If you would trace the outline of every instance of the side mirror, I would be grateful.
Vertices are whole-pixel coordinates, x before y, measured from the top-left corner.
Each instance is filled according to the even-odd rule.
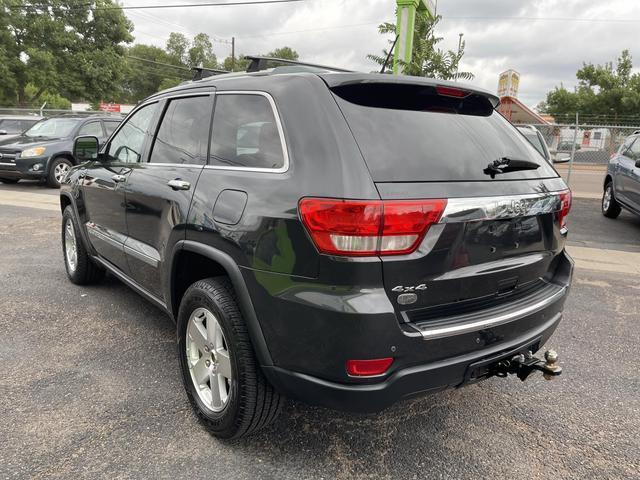
[[[73,150],[73,155],[78,161],[83,162],[98,159],[99,143],[98,138],[94,136],[83,136],[75,139]]]
[[[0,130],[0,135],[6,135],[9,133],[5,130]]]
[[[635,167],[638,168],[640,168],[640,159],[638,159],[635,163]]]

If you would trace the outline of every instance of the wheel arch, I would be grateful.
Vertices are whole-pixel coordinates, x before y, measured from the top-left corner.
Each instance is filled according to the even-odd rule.
[[[273,363],[247,287],[239,267],[231,256],[210,246],[187,240],[183,240],[174,245],[171,261],[166,263],[170,266],[168,292],[169,301],[167,307],[173,315],[174,319],[177,319],[180,302],[187,288],[196,281],[215,276],[225,275],[229,278],[234,288],[242,315],[245,320],[254,349],[260,365],[270,367]],[[188,267],[198,265],[195,269]]]
[[[605,188],[607,184],[611,182],[613,185],[613,178],[611,174],[607,173],[607,174],[605,177],[603,184],[603,189]]]
[[[71,152],[62,151],[64,152],[59,152],[52,155],[51,156],[48,161],[46,170],[47,176],[50,172],[51,166],[56,159],[62,158],[70,161],[73,166],[77,165],[77,163]]]

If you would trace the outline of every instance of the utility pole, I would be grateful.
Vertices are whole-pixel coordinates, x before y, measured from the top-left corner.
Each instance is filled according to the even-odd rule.
[[[235,65],[235,37],[232,37],[231,42],[231,56],[232,60],[231,62],[232,66],[231,70],[234,71]]]

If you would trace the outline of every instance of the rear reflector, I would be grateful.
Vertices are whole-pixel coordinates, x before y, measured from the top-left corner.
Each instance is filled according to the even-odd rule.
[[[440,86],[436,86],[436,91],[438,95],[459,98],[463,98],[469,95],[470,92],[460,89],[452,87]]]
[[[347,373],[351,376],[375,376],[385,374],[393,362],[393,358],[380,358],[382,359],[358,360],[347,360],[346,365]]]
[[[443,199],[415,200],[406,201],[352,200],[313,198],[303,198],[299,204],[300,216],[314,243],[321,253],[344,256],[398,255],[411,253],[416,249],[431,225],[438,222],[448,202]]]
[[[567,217],[569,213],[572,203],[572,194],[571,190],[567,190],[559,193],[560,203],[560,209],[558,213],[558,217],[559,223],[561,228],[565,228],[567,223]]]

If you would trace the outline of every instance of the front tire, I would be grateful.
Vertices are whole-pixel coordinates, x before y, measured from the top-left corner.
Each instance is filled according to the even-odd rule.
[[[70,205],[65,208],[63,213],[62,224],[62,243],[65,266],[68,277],[72,283],[79,285],[86,285],[99,282],[104,277],[105,271],[94,263],[89,256],[80,236],[78,223],[75,218],[73,209]]]
[[[614,219],[618,217],[621,212],[621,207],[615,198],[614,193],[613,184],[610,180],[606,185],[603,193],[602,204],[601,203],[603,216]]]
[[[257,362],[245,323],[240,312],[232,285],[226,277],[215,277],[196,282],[185,293],[180,306],[178,318],[178,351],[183,381],[190,402],[200,420],[215,437],[228,439],[246,436],[273,422],[277,417],[282,405],[282,398],[266,380]]]
[[[66,176],[73,166],[72,162],[65,158],[55,158],[52,162],[49,169],[49,173],[47,179],[47,183],[49,187],[55,188],[59,188],[62,182]]]

